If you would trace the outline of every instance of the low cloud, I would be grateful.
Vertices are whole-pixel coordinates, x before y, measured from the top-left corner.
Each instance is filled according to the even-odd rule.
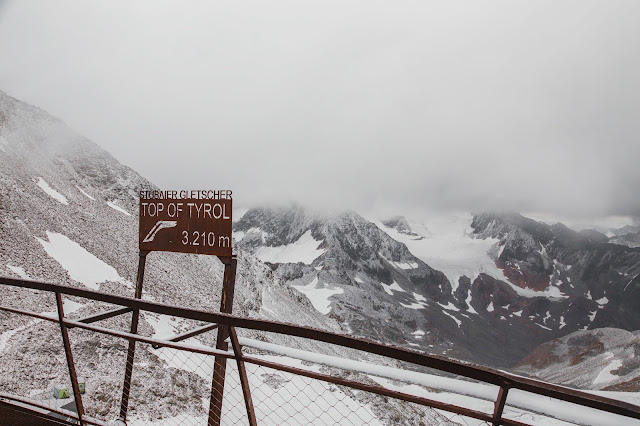
[[[153,1],[134,7],[126,1],[113,8],[82,2],[59,2],[34,8],[21,2],[9,2],[0,12],[0,86],[10,94],[49,110],[162,188],[233,188],[237,203],[248,205],[295,202],[332,208],[368,209],[383,205],[401,209],[505,209],[577,216],[639,215],[640,101],[640,29],[635,18],[640,11],[639,2],[547,1],[515,5],[508,1],[439,3],[373,4],[369,2],[305,4],[296,2],[254,3],[247,6],[203,3],[177,6]]]

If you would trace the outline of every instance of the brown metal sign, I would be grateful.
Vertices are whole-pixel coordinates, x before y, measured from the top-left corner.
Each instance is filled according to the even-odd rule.
[[[224,257],[232,257],[232,192],[227,190],[200,190],[196,191],[140,191],[139,250],[179,252],[214,255]]]

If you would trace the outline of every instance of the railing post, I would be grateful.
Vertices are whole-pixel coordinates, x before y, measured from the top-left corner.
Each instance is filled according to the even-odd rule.
[[[121,402],[120,417],[121,420],[126,421],[132,376],[135,351],[135,340],[129,340],[124,382]],[[137,274],[135,294],[135,298],[141,299],[146,261],[146,257],[149,252],[141,250],[139,254],[139,264]],[[131,334],[137,334],[139,318],[139,310],[134,308],[132,315],[132,321],[130,330]]]
[[[59,322],[61,330],[65,352],[69,372],[78,416],[80,424],[82,426],[84,425],[83,417],[84,413],[84,408],[79,388],[71,347],[68,331],[64,323],[64,316],[63,303],[61,293],[55,292],[58,315]]]
[[[221,422],[221,418],[224,390],[226,370],[226,358],[217,356],[216,355],[214,367],[209,411],[208,426],[219,426]],[[234,256],[230,258],[221,259],[225,264],[220,312],[228,314],[232,313],[237,262],[237,258]],[[228,337],[228,327],[219,327],[216,344],[216,349],[227,351],[229,346],[226,341]]]
[[[493,418],[492,423],[493,426],[498,426],[502,424],[502,416],[510,386],[509,382],[504,381],[501,385],[499,391],[497,398],[495,402]]]
[[[236,360],[242,388],[248,419],[250,426],[256,426],[257,424],[254,407],[252,401],[249,383],[244,361],[243,359],[241,347],[234,327],[229,327],[229,333]]]

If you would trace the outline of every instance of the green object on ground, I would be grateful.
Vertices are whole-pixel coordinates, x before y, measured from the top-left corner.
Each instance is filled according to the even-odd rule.
[[[68,388],[65,388],[61,386],[54,386],[53,391],[53,396],[58,399],[65,399],[70,397],[70,393]]]

